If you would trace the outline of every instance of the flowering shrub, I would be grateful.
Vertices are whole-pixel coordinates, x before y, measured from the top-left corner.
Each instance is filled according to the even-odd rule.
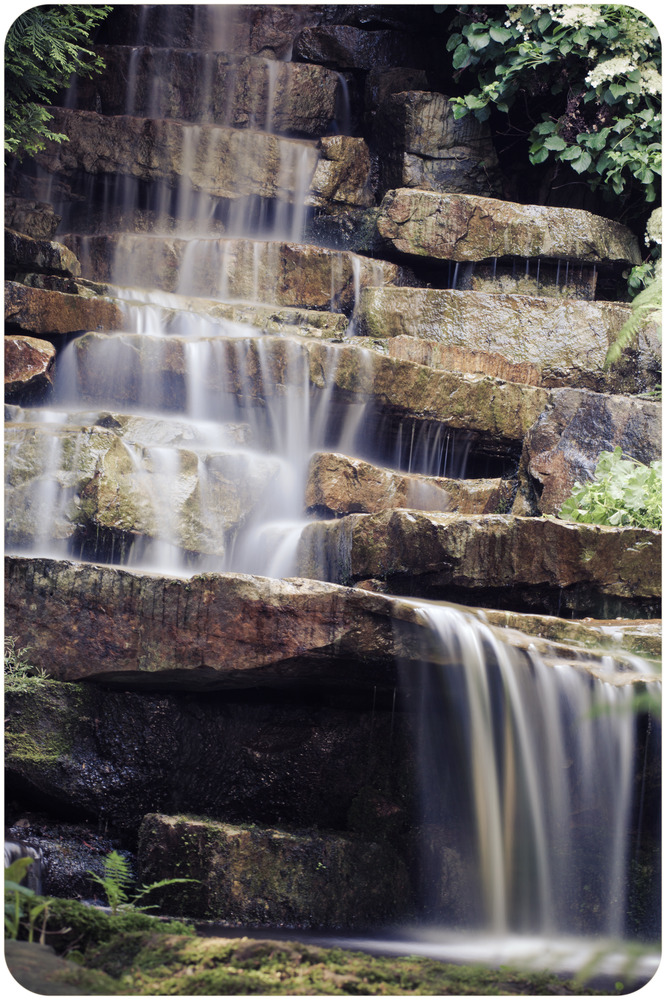
[[[508,114],[519,96],[526,99],[534,121],[528,136],[530,161],[536,165],[549,159],[569,166],[595,188],[626,199],[631,189],[640,186],[643,201],[655,201],[661,172],[661,50],[658,32],[652,22],[638,10],[621,5],[513,4],[502,6],[459,6],[447,43],[457,77],[474,71],[478,85],[463,97],[453,98],[455,116],[459,118],[471,112],[481,120],[488,118],[492,106]]]

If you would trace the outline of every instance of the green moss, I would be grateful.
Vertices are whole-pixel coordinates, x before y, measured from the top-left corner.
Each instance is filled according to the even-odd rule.
[[[86,953],[85,964],[116,979],[118,994],[135,995],[451,995],[521,994],[526,995],[577,993],[591,996],[595,993],[581,984],[566,983],[547,973],[524,973],[510,969],[490,970],[483,967],[450,965],[422,958],[406,957],[381,958],[335,948],[326,949],[293,942],[262,941],[247,939],[206,939],[168,934],[154,935],[124,933]]]

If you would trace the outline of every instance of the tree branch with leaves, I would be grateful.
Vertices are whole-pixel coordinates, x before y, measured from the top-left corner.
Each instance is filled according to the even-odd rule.
[[[44,5],[29,9],[18,17],[9,28],[5,43],[5,151],[18,157],[35,154],[44,148],[45,140],[64,141],[68,138],[49,129],[52,117],[47,107],[54,94],[68,85],[72,74],[90,75],[104,68],[104,61],[88,46],[91,34],[113,9],[110,5],[95,6],[81,5]]]

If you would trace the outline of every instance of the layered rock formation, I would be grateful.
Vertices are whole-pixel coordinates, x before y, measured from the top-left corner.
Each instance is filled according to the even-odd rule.
[[[631,313],[620,274],[640,259],[636,235],[619,223],[583,210],[507,202],[489,128],[451,114],[429,8],[160,5],[117,9],[99,37],[106,75],[81,83],[54,113],[53,129],[69,136],[8,175],[6,259],[6,631],[52,679],[8,694],[8,788],[21,806],[108,822],[138,855],[142,882],[186,871],[202,885],[168,901],[193,916],[238,921],[352,926],[422,915],[422,886],[435,885],[434,916],[468,921],[472,908],[457,814],[424,818],[417,803],[417,705],[433,669],[451,678],[462,666],[467,635],[485,650],[498,642],[526,684],[536,658],[550,666],[565,663],[620,686],[649,683],[653,671],[635,654],[656,655],[660,588],[660,532],[573,524],[556,518],[574,483],[592,477],[600,452],[617,447],[645,464],[660,456],[660,403],[643,395],[660,384],[659,339],[647,328],[616,368],[606,369],[605,354]],[[432,598],[474,608],[458,616],[459,640],[443,644],[428,615]],[[54,408],[33,406],[54,393]]]

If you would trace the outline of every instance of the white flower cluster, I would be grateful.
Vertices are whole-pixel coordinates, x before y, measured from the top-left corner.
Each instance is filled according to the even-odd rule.
[[[616,56],[598,63],[586,76],[585,81],[591,88],[596,88],[608,81],[618,80],[638,68],[640,72],[640,78],[641,93],[659,95],[662,89],[662,78],[654,65],[649,63],[638,67],[635,55],[631,56]]]
[[[633,71],[636,67],[632,59],[627,56],[616,56],[602,61],[587,74],[585,81],[589,86],[595,88],[606,81],[612,81]]]
[[[650,216],[647,223],[645,241],[648,246],[652,243],[662,245],[662,209],[658,208],[653,211]]]
[[[599,9],[592,6],[584,5],[570,5],[556,4],[546,8],[550,13],[553,20],[565,27],[595,27],[604,21],[600,14]]]

